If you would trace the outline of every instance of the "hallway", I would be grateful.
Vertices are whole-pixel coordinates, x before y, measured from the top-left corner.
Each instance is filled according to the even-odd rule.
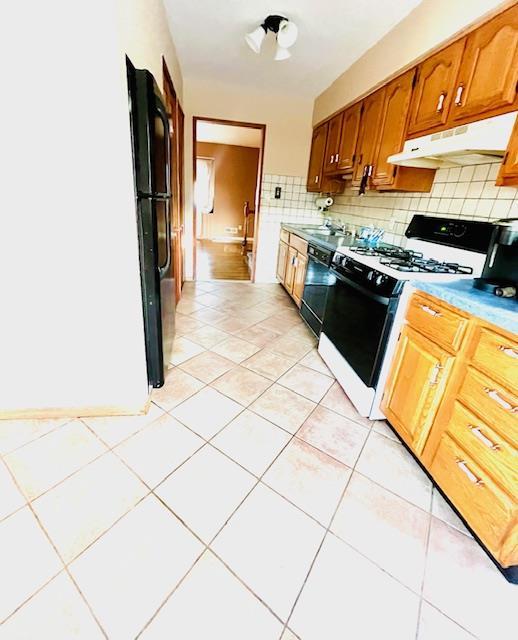
[[[240,242],[215,242],[211,240],[197,240],[197,259],[196,272],[197,280],[207,281],[210,280],[250,280],[250,273],[247,265],[246,256],[242,255],[242,246]]]

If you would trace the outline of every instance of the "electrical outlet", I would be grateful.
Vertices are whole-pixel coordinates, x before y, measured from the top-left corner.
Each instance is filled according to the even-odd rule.
[[[281,188],[282,187],[278,186],[276,187],[275,188],[275,193],[274,198],[276,199],[280,199],[281,197]]]

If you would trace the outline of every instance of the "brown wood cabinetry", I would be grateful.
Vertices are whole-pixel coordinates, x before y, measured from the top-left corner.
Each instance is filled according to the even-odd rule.
[[[288,255],[288,244],[280,240],[279,247],[277,265],[276,274],[278,279],[282,282],[284,282],[286,275],[286,271]]]
[[[324,155],[326,146],[328,127],[328,122],[314,129],[312,140],[308,172],[307,185],[307,191],[314,192],[320,192],[322,180],[323,172]]]
[[[496,185],[511,186],[518,186],[518,117],[517,117],[508,147],[496,181]]]
[[[300,253],[298,253],[295,259],[295,269],[292,296],[298,306],[300,307],[302,302],[302,297],[304,289],[307,266],[307,256]]]
[[[296,249],[290,246],[288,249],[288,253],[287,264],[285,273],[285,277],[283,283],[288,293],[292,294],[293,290],[294,279],[295,273],[295,261],[298,253]]]
[[[306,241],[295,234],[283,229],[281,232],[281,238],[279,245],[277,267],[277,277],[299,307],[301,306],[307,267],[307,250],[308,244]]]
[[[348,173],[352,171],[354,165],[356,148],[360,124],[362,108],[362,102],[358,102],[345,111],[343,115],[342,127],[338,159],[337,170],[343,173]]]
[[[362,177],[365,167],[373,165],[377,149],[383,107],[385,94],[385,88],[382,89],[368,96],[363,102],[363,110],[361,118],[355,160],[353,170],[353,175],[352,182],[353,186],[359,186],[361,182]]]
[[[326,148],[324,159],[324,174],[336,173],[339,159],[340,143],[340,139],[342,128],[343,114],[341,113],[334,117],[329,121]]]

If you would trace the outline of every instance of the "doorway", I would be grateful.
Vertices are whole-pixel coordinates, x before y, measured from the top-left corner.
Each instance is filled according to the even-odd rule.
[[[193,118],[193,147],[194,209],[193,222],[194,280],[254,280],[255,259],[265,134],[265,125],[198,117]]]

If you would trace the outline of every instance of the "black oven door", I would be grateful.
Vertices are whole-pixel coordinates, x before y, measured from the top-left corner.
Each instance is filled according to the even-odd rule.
[[[305,280],[305,285],[303,293],[301,313],[311,327],[318,335],[320,331],[325,309],[328,289],[334,284],[335,278],[328,265],[308,254],[308,262]]]
[[[398,299],[382,297],[331,269],[335,282],[328,292],[325,316],[322,331],[329,339],[367,387],[375,388],[378,378],[389,334],[393,321]]]

